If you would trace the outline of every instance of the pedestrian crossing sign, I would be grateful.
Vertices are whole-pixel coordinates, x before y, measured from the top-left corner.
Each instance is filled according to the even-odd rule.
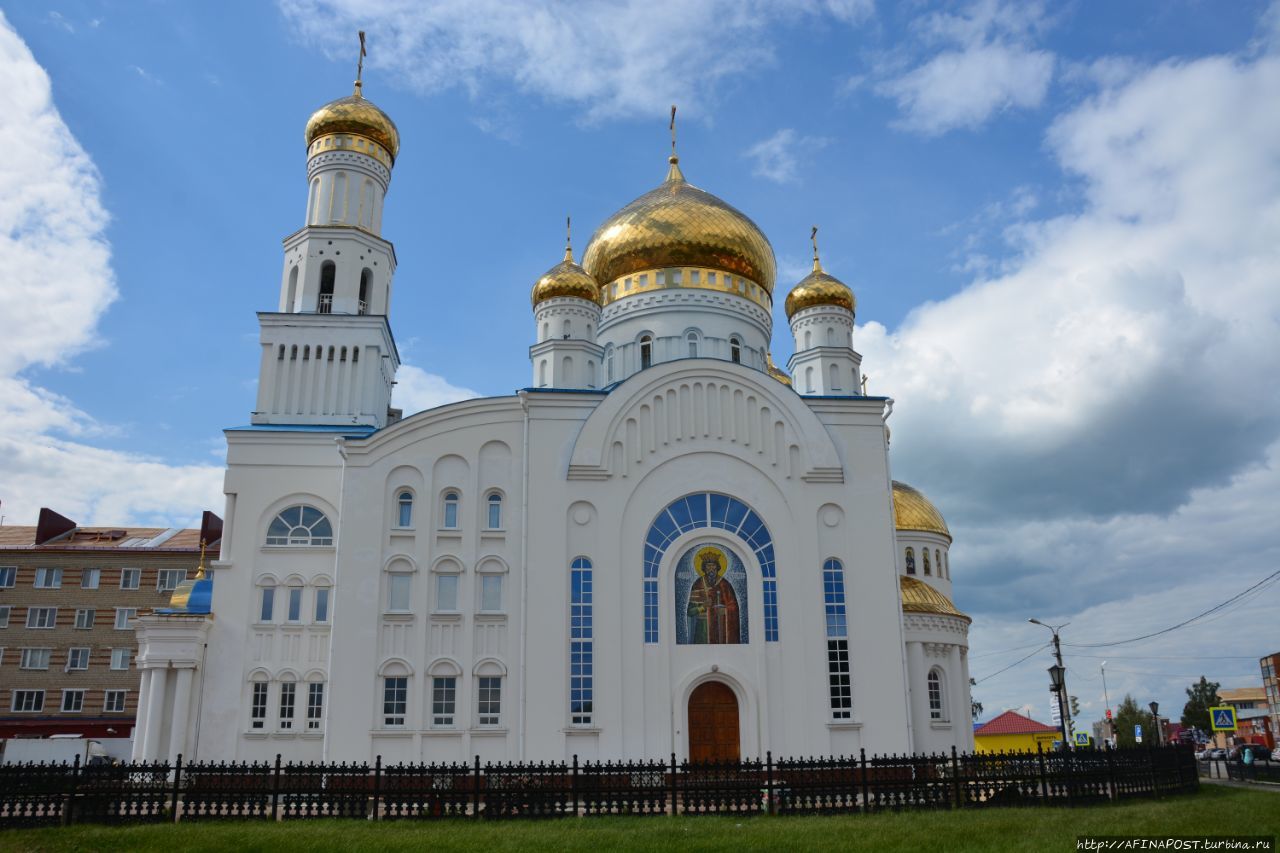
[[[1227,706],[1209,708],[1211,720],[1211,727],[1213,731],[1235,731],[1237,727],[1236,712],[1234,707]]]

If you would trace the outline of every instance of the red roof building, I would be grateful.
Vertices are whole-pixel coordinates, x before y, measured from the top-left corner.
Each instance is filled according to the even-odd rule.
[[[1038,744],[1050,748],[1054,741],[1061,738],[1060,729],[1034,720],[1010,709],[974,729],[975,744],[978,752],[1024,751],[1035,751]]]

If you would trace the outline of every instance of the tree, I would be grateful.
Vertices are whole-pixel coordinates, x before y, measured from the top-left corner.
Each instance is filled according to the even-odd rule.
[[[1121,747],[1131,747],[1137,745],[1134,730],[1136,724],[1144,727],[1144,744],[1148,742],[1153,733],[1151,729],[1152,720],[1149,711],[1142,710],[1131,696],[1126,694],[1117,709],[1113,722],[1117,745]]]
[[[971,712],[972,720],[976,722],[983,712],[984,708],[983,704],[975,699],[973,699],[971,694]],[[976,686],[977,683],[975,679],[971,677],[969,683],[971,687]]]
[[[1183,728],[1194,728],[1206,731],[1211,730],[1209,708],[1220,704],[1221,700],[1217,692],[1220,684],[1216,682],[1209,682],[1201,675],[1199,682],[1186,689],[1188,700],[1184,707],[1180,721]]]

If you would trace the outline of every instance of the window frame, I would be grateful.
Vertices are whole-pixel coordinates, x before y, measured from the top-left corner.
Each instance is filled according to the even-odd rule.
[[[61,691],[61,699],[59,708],[59,712],[64,714],[73,713],[82,713],[84,708],[84,701],[86,690],[83,688],[63,688]],[[68,700],[70,697],[78,697],[78,707],[72,708],[67,708]]]
[[[939,667],[935,666],[928,671],[926,678],[926,689],[930,719],[930,723],[949,723],[949,716],[946,711],[946,691],[945,676]]]
[[[16,584],[17,566],[0,566],[0,589],[13,588]]]
[[[29,671],[48,671],[51,665],[52,647],[22,647],[20,650],[19,669]],[[34,663],[40,663],[43,665],[31,665]],[[39,660],[32,659],[39,655]]]
[[[405,728],[408,715],[408,688],[409,676],[401,675],[382,676],[382,727],[387,728],[393,728],[398,729]]]
[[[412,492],[406,489],[401,489],[396,496],[396,520],[395,529],[413,529],[413,510],[414,496]]]
[[[278,711],[277,726],[279,731],[294,731],[293,724],[296,716],[297,704],[297,681],[285,680],[280,683],[277,699],[277,707]]]
[[[593,563],[586,557],[577,557],[570,563],[569,652],[569,710],[571,726],[591,727],[594,722],[594,696]]]
[[[387,580],[385,604],[385,613],[412,613],[413,573],[404,571],[388,571],[386,574]]]
[[[58,608],[54,606],[30,606],[27,610],[25,627],[30,630],[51,630],[56,628]]]
[[[259,584],[260,591],[257,624],[274,624],[275,608],[275,599],[276,585],[272,583]]]
[[[111,654],[109,669],[113,671],[128,671],[132,665],[133,659],[133,649],[129,647],[115,647],[110,650]]]
[[[329,624],[331,617],[330,613],[331,607],[331,587],[322,585],[315,588],[312,611],[314,624]]]
[[[0,606],[0,629],[8,629],[10,622],[12,605],[5,604]]]
[[[460,529],[460,513],[461,491],[456,489],[447,489],[441,495],[441,506],[440,529],[450,531]]]
[[[501,726],[502,685],[503,675],[477,675],[475,679],[477,692],[476,716],[478,728],[497,728]]]
[[[334,547],[335,538],[332,523],[324,511],[310,504],[296,503],[283,508],[272,517],[263,540],[263,547],[276,548],[329,548]],[[284,515],[295,510],[298,515],[296,524]],[[307,523],[309,516],[312,520]]]
[[[503,525],[504,519],[504,501],[502,493],[498,491],[491,491],[486,497],[485,501],[486,513],[486,531],[500,531],[505,529]]]
[[[325,682],[321,681],[308,682],[306,720],[306,731],[322,730],[324,717],[324,704]]]
[[[434,597],[434,605],[433,612],[444,613],[455,613],[460,612],[458,606],[459,580],[459,572],[434,572],[435,581],[433,593]],[[441,592],[441,584],[447,581],[452,584],[451,596],[449,602],[444,602]],[[450,603],[450,607],[444,607],[443,603]]]
[[[142,569],[138,568],[122,568],[119,581],[119,589],[124,590],[136,590],[140,589]],[[125,582],[132,579],[132,583]]]
[[[37,567],[33,581],[33,588],[38,589],[60,589],[62,585],[63,567]]]
[[[15,688],[10,691],[11,696],[10,713],[43,713],[45,702],[45,689]],[[33,707],[19,707],[21,697],[30,697],[34,699]]]
[[[114,607],[115,612],[114,625],[115,630],[123,630],[128,631],[132,630],[127,624],[129,620],[137,617],[137,607]],[[122,620],[126,624],[121,625]]]
[[[187,579],[187,570],[183,569],[166,568],[157,570],[156,591],[160,593],[171,593],[176,590],[177,586]],[[171,585],[166,585],[165,580],[174,576],[175,574],[179,576],[176,582]]]
[[[103,713],[125,713],[127,704],[127,695],[129,691],[126,689],[108,689],[104,691],[103,704]],[[113,707],[113,699],[118,699],[118,703],[119,707]]]
[[[81,580],[80,589],[96,590],[100,588],[101,574],[101,568],[87,567],[81,570]]]
[[[504,606],[504,592],[503,573],[485,573],[480,575],[478,612],[488,614],[496,614],[505,613]],[[487,605],[495,603],[489,599],[492,590],[496,590],[496,607]]]
[[[67,661],[63,670],[68,672],[75,671],[85,671],[89,669],[90,661],[92,652],[91,647],[78,646],[68,647],[67,656]],[[74,665],[78,656],[83,658],[82,665],[78,666]]]
[[[250,731],[265,731],[269,699],[270,686],[267,680],[256,680],[251,682],[250,693]]]
[[[286,599],[285,620],[286,624],[301,624],[303,608],[303,589],[301,585],[292,584],[285,587],[287,591]]]
[[[456,673],[449,675],[432,675],[431,680],[431,728],[456,728],[457,706],[457,690],[459,677]]]

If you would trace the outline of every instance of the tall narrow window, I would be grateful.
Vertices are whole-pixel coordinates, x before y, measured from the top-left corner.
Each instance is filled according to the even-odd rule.
[[[573,560],[571,569],[570,588],[571,599],[570,616],[570,703],[571,725],[590,725],[593,720],[593,618],[592,563],[584,557]]]
[[[358,314],[364,315],[369,313],[369,295],[372,278],[371,270],[366,268],[362,270],[360,279],[358,300]]]
[[[129,590],[137,590],[140,586],[140,582],[141,570],[136,568],[122,568],[121,572],[119,585],[120,589]]]
[[[806,330],[804,334],[804,349],[807,350],[812,348],[812,334],[811,330]]]
[[[384,677],[383,716],[383,725],[390,727],[404,726],[407,710],[407,677]]]
[[[923,574],[929,577],[932,573],[931,568],[930,554],[927,548],[922,548],[923,564]]]
[[[646,369],[650,367],[652,363],[652,336],[645,335],[640,338],[639,347],[640,345],[640,357],[641,369]]]
[[[916,575],[916,570],[915,553],[913,547],[907,547],[905,550],[905,561],[906,573],[909,575]]]
[[[814,367],[806,367],[805,372],[805,393],[814,393]]]
[[[281,306],[283,311],[291,313],[295,311],[297,295],[297,287],[299,275],[299,268],[296,264],[292,266],[289,276],[286,294],[285,303]],[[283,347],[281,347],[281,359],[283,356]]]
[[[311,183],[311,189],[309,197],[307,222],[310,224],[317,224],[319,220],[318,200],[319,196],[320,179],[317,176]]]
[[[264,729],[267,712],[268,689],[269,685],[264,682],[256,682],[252,685],[251,706],[251,729]]]
[[[456,529],[458,526],[459,495],[455,492],[448,492],[444,494],[443,502],[442,527],[446,529]]]
[[[296,682],[285,682],[280,685],[279,724],[279,730],[292,730],[293,726],[296,700]]]
[[[457,678],[453,676],[446,677],[433,677],[432,682],[432,725],[442,727],[452,727],[454,723],[454,718],[456,706],[456,688]]]
[[[329,620],[329,607],[330,589],[327,587],[318,587],[315,593],[315,602],[314,621],[317,623],[327,623]]]
[[[96,568],[87,568],[82,570],[81,579],[81,588],[95,590],[99,588],[100,576],[100,569]]]
[[[827,389],[829,393],[840,390],[838,371],[838,368],[836,364],[831,364],[829,368],[829,388]]]
[[[275,589],[273,586],[262,587],[259,622],[268,623],[273,621]]]
[[[399,494],[397,498],[397,507],[398,513],[397,522],[397,526],[403,528],[408,528],[412,526],[413,495],[409,491],[404,491]]]
[[[294,586],[288,589],[287,622],[296,623],[301,621],[302,599],[302,595],[303,591],[301,587]]]
[[[539,387],[547,387],[547,373],[548,363],[546,359],[541,359],[539,366]]]
[[[332,313],[333,308],[334,290],[336,275],[336,264],[332,261],[325,261],[321,266],[319,295],[318,296],[317,313],[325,314]]]
[[[852,701],[843,566],[839,560],[827,559],[823,566],[823,584],[828,654],[829,694],[832,718],[838,720],[846,720],[851,718]]]
[[[324,683],[314,682],[309,684],[307,712],[307,730],[320,730],[323,717],[324,695]]]
[[[606,377],[606,383],[612,383],[614,380],[614,352],[611,345],[606,351],[605,355]]]
[[[686,339],[688,351],[688,357],[693,358],[698,357],[698,338],[696,332],[691,331],[686,334]]]
[[[410,608],[411,575],[404,573],[390,573],[388,577],[388,590],[387,607],[388,611],[407,612]]]
[[[500,612],[502,608],[502,586],[503,576],[499,574],[482,575],[481,588],[481,603],[480,610],[488,612]]]
[[[934,560],[938,576],[942,577],[944,576],[942,559],[940,550],[935,549],[934,554]]]
[[[496,493],[488,495],[487,504],[488,509],[487,520],[487,528],[493,530],[497,530],[502,528],[502,496]]]
[[[457,611],[458,576],[454,574],[438,574],[436,578],[436,611]]]
[[[501,702],[501,677],[495,676],[482,676],[477,679],[478,685],[478,726],[496,726],[500,724]]]
[[[928,672],[927,681],[928,698],[930,715],[931,720],[946,721],[944,710],[944,691],[941,676],[937,668]]]
[[[730,341],[730,349],[731,361],[735,363],[741,363],[742,349],[741,342],[736,338],[732,338]]]

